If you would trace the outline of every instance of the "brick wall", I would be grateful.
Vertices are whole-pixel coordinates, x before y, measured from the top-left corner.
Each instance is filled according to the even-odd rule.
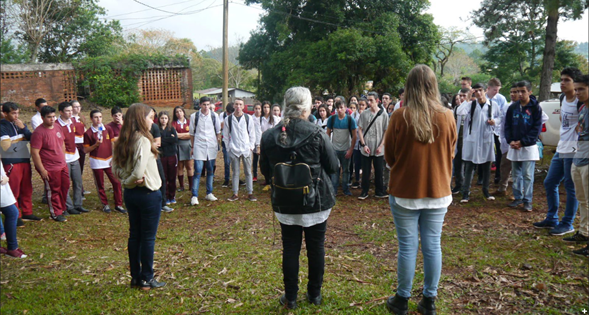
[[[138,83],[142,102],[150,106],[167,107],[183,106],[191,109],[193,100],[192,90],[193,86],[191,68],[154,68],[144,71]]]
[[[26,107],[34,106],[34,101],[38,98],[45,98],[49,103],[49,105],[54,105],[60,102],[76,99],[76,95],[75,72],[71,64],[31,64],[29,65],[2,65],[0,78],[1,82],[0,87],[0,101],[5,102],[10,101]]]

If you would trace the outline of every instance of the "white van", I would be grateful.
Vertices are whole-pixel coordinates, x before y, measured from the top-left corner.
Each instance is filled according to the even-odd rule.
[[[560,115],[560,99],[550,99],[552,100],[547,100],[540,103],[542,110],[549,116],[549,120],[545,123],[545,130],[541,133],[540,137],[544,145],[553,146],[557,146],[560,139],[560,128],[561,124]]]

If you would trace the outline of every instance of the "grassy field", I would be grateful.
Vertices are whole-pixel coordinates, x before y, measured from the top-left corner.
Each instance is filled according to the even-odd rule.
[[[29,257],[22,260],[1,257],[0,298],[1,314],[226,314],[230,313],[253,314],[388,314],[383,302],[396,288],[396,259],[398,247],[394,225],[387,201],[372,198],[362,201],[355,199],[361,191],[353,190],[354,197],[339,196],[329,220],[326,238],[326,267],[322,306],[312,306],[304,301],[307,270],[304,248],[301,258],[299,309],[287,312],[278,305],[278,298],[283,293],[280,230],[271,210],[269,194],[255,184],[258,202],[239,201],[232,203],[224,200],[231,195],[230,188],[221,188],[223,164],[218,163],[213,191],[220,201],[205,202],[193,207],[189,205],[190,192],[178,192],[174,213],[162,213],[156,244],[155,266],[156,278],[167,283],[165,288],[145,292],[129,288],[130,279],[126,247],[128,232],[127,217],[116,212],[105,214],[99,210],[100,203],[89,171],[84,174],[85,188],[92,191],[83,205],[93,212],[68,218],[68,223],[50,221],[48,207],[40,202],[42,191],[38,174],[34,174],[34,213],[46,219],[40,222],[27,222],[26,227],[18,229],[19,245]],[[460,205],[456,197],[447,214],[442,238],[444,263],[439,289],[439,314],[582,314],[584,308],[589,309],[589,261],[572,254],[571,250],[582,246],[566,244],[546,231],[534,229],[531,224],[544,218],[546,210],[542,170],[536,177],[533,213],[527,213],[507,208],[508,199],[500,198],[492,202],[483,201],[479,186],[474,185],[474,196],[468,205]],[[417,314],[416,306],[422,290],[423,271],[420,254],[410,307],[411,314]],[[29,122],[33,112],[25,112],[22,119]],[[550,161],[548,155],[540,169],[545,169]],[[106,123],[111,115],[105,110]],[[107,193],[112,205],[112,193]]]

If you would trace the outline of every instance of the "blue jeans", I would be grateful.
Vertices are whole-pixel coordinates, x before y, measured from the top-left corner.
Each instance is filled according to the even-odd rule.
[[[213,170],[215,166],[215,159],[211,160],[208,160],[208,163],[205,163],[205,161],[199,160],[194,160],[194,169],[195,171],[193,179],[192,188],[192,196],[198,197],[198,193],[200,184],[200,180],[204,165],[206,164],[207,175],[206,176],[206,195],[213,193]]]
[[[350,177],[349,172],[349,167],[350,159],[345,159],[346,151],[335,151],[337,158],[338,158],[340,167],[338,169],[335,173],[330,175],[331,179],[334,189],[334,194],[336,194],[338,189],[339,185],[340,170],[343,170],[342,181],[342,188],[344,193],[349,193],[349,181]]]
[[[129,229],[128,250],[131,275],[133,279],[149,281],[153,279],[153,265],[155,241],[161,213],[162,203],[161,201],[162,197],[160,190],[152,191],[144,187],[136,187],[136,188],[124,190],[124,201],[128,211],[129,223]]]
[[[229,183],[230,177],[231,160],[226,149],[225,144],[226,143],[222,142],[222,150],[224,162],[224,181]]]
[[[14,250],[18,248],[16,233],[17,227],[16,228],[17,220],[19,215],[19,211],[15,204],[6,207],[0,208],[0,210],[5,217],[4,229],[1,231],[6,233],[7,247],[8,250]]]
[[[560,224],[564,225],[567,227],[571,228],[578,208],[578,202],[576,198],[574,183],[572,179],[571,172],[572,158],[560,158],[558,151],[553,157],[547,176],[544,181],[544,185],[547,197],[548,209],[546,220],[552,223],[557,224],[559,221],[558,215],[559,205],[559,197],[558,188],[563,179],[566,191],[566,207],[564,215]]]
[[[437,296],[438,283],[440,279],[442,267],[441,235],[444,218],[448,208],[414,210],[406,209],[398,205],[395,201],[395,197],[389,194],[389,201],[399,242],[398,264],[397,269],[398,283],[397,294],[403,297],[407,298],[411,297],[411,291],[413,279],[415,274],[416,260],[419,244],[419,237],[421,237],[421,243],[424,265],[424,286],[423,295],[427,297],[433,297]]]
[[[512,161],[513,184],[512,188],[514,197],[517,200],[523,200],[524,203],[532,203],[533,193],[534,174],[535,166],[535,161]]]

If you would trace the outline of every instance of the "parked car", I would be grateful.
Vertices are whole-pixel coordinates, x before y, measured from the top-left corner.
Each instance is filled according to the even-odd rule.
[[[550,99],[552,100],[547,100],[540,103],[542,109],[549,117],[549,121],[545,123],[543,127],[543,131],[540,137],[544,145],[557,146],[560,139],[560,128],[561,124],[560,115],[560,99]]]
[[[245,113],[252,115],[254,115],[254,105],[250,104],[246,104],[244,110]]]

